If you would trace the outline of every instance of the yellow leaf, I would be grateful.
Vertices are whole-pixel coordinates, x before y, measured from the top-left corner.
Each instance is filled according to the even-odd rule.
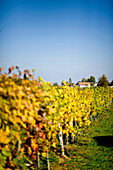
[[[51,136],[51,131],[49,131],[47,136],[50,140]]]
[[[21,121],[21,125],[25,128],[26,128],[26,124]]]
[[[23,122],[26,122],[27,120],[27,115],[23,115],[22,118]]]
[[[62,131],[62,127],[60,125],[60,131]]]
[[[28,154],[31,155],[32,151],[30,147],[28,147]]]
[[[32,123],[34,119],[32,118],[34,117],[29,117],[28,120],[29,123]]]
[[[31,115],[28,119],[28,122],[32,124],[33,125],[35,125],[36,121],[35,120]]]
[[[14,108],[13,113],[13,115],[17,115],[17,112]]]
[[[9,126],[6,126],[6,131],[7,135],[10,133]]]
[[[21,120],[20,117],[15,117],[15,121],[13,122],[20,123]]]
[[[83,120],[87,120],[87,117],[84,117]]]
[[[54,147],[56,147],[56,143],[55,142],[51,145]]]
[[[24,152],[24,148],[21,148],[20,152],[21,150],[22,154]]]
[[[66,130],[63,130],[63,134],[67,133],[66,132]]]
[[[42,157],[46,157],[46,153],[44,152],[42,152]]]
[[[16,137],[18,141],[20,138],[20,137],[17,133]]]

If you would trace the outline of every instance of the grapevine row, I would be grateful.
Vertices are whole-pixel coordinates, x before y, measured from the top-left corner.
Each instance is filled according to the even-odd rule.
[[[14,70],[14,66],[9,69],[9,74],[1,74],[2,69],[0,69],[0,163],[1,161],[0,168],[1,170],[8,169],[36,169],[36,166],[40,167],[40,157],[47,157],[48,170],[49,168],[49,155],[48,153],[51,149],[57,152],[57,149],[60,142],[62,156],[64,156],[66,151],[69,140],[73,142],[75,137],[82,132],[85,127],[90,125],[93,119],[94,118],[101,115],[104,111],[104,110],[110,106],[113,96],[113,90],[109,88],[98,87],[94,88],[86,88],[83,90],[77,87],[73,88],[65,84],[62,86],[52,86],[50,82],[45,82],[40,76],[39,80],[33,78],[28,69],[24,71],[24,79],[20,78],[21,73],[18,67],[15,68],[19,71],[19,75],[15,75],[12,71]]]

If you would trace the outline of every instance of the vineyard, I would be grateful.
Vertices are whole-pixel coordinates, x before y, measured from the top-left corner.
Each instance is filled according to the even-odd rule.
[[[48,82],[45,82],[40,76],[38,80],[31,75],[29,70],[24,70],[24,78],[20,78],[22,74],[18,67],[11,66],[7,74],[3,73],[3,68],[0,68],[0,163],[0,170],[10,170],[14,169],[16,170],[23,169],[21,170],[32,169],[30,170],[41,168],[40,162],[46,157],[47,162],[47,166],[48,170],[50,169],[50,165],[49,158],[51,151],[64,157],[69,154],[67,148],[69,143],[74,143],[78,135],[79,135],[84,131],[85,127],[90,126],[95,118],[101,116],[107,108],[109,108],[112,102],[113,96],[113,89],[101,87],[95,87],[81,89],[78,87],[73,88],[64,82],[62,86],[55,86]],[[15,68],[18,73],[19,74],[14,74]]]

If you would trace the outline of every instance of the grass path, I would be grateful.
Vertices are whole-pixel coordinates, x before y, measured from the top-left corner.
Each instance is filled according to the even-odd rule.
[[[112,108],[111,108],[104,112],[102,116],[98,119],[95,120],[91,126],[86,129],[85,128],[84,134],[78,137],[77,141],[73,144],[68,146],[68,149],[70,153],[70,155],[69,159],[67,159],[60,157],[58,158],[54,156],[50,158],[51,166],[51,170],[97,170],[104,170],[102,169],[109,170],[113,170],[113,105]]]

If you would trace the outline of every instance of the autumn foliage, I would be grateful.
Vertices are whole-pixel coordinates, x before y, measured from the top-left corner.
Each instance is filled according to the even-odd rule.
[[[0,163],[0,169],[14,169],[18,168],[23,169],[28,169],[32,168],[36,169],[37,161],[37,155],[40,155],[40,157],[46,157],[46,153],[48,153],[51,149],[55,149],[57,152],[58,144],[58,132],[60,131],[68,137],[73,133],[73,137],[80,133],[80,131],[84,129],[85,126],[89,126],[91,122],[88,117],[92,116],[95,117],[101,114],[111,103],[113,96],[113,90],[108,88],[101,87],[93,88],[87,88],[81,91],[78,87],[72,88],[65,84],[62,86],[52,86],[50,82],[46,82],[40,77],[38,81],[31,75],[29,70],[24,70],[24,78],[19,78],[22,76],[22,72],[20,71],[18,66],[13,66],[8,69],[8,74],[2,74],[3,68],[0,68]],[[18,69],[18,75],[12,73],[14,69]]]

